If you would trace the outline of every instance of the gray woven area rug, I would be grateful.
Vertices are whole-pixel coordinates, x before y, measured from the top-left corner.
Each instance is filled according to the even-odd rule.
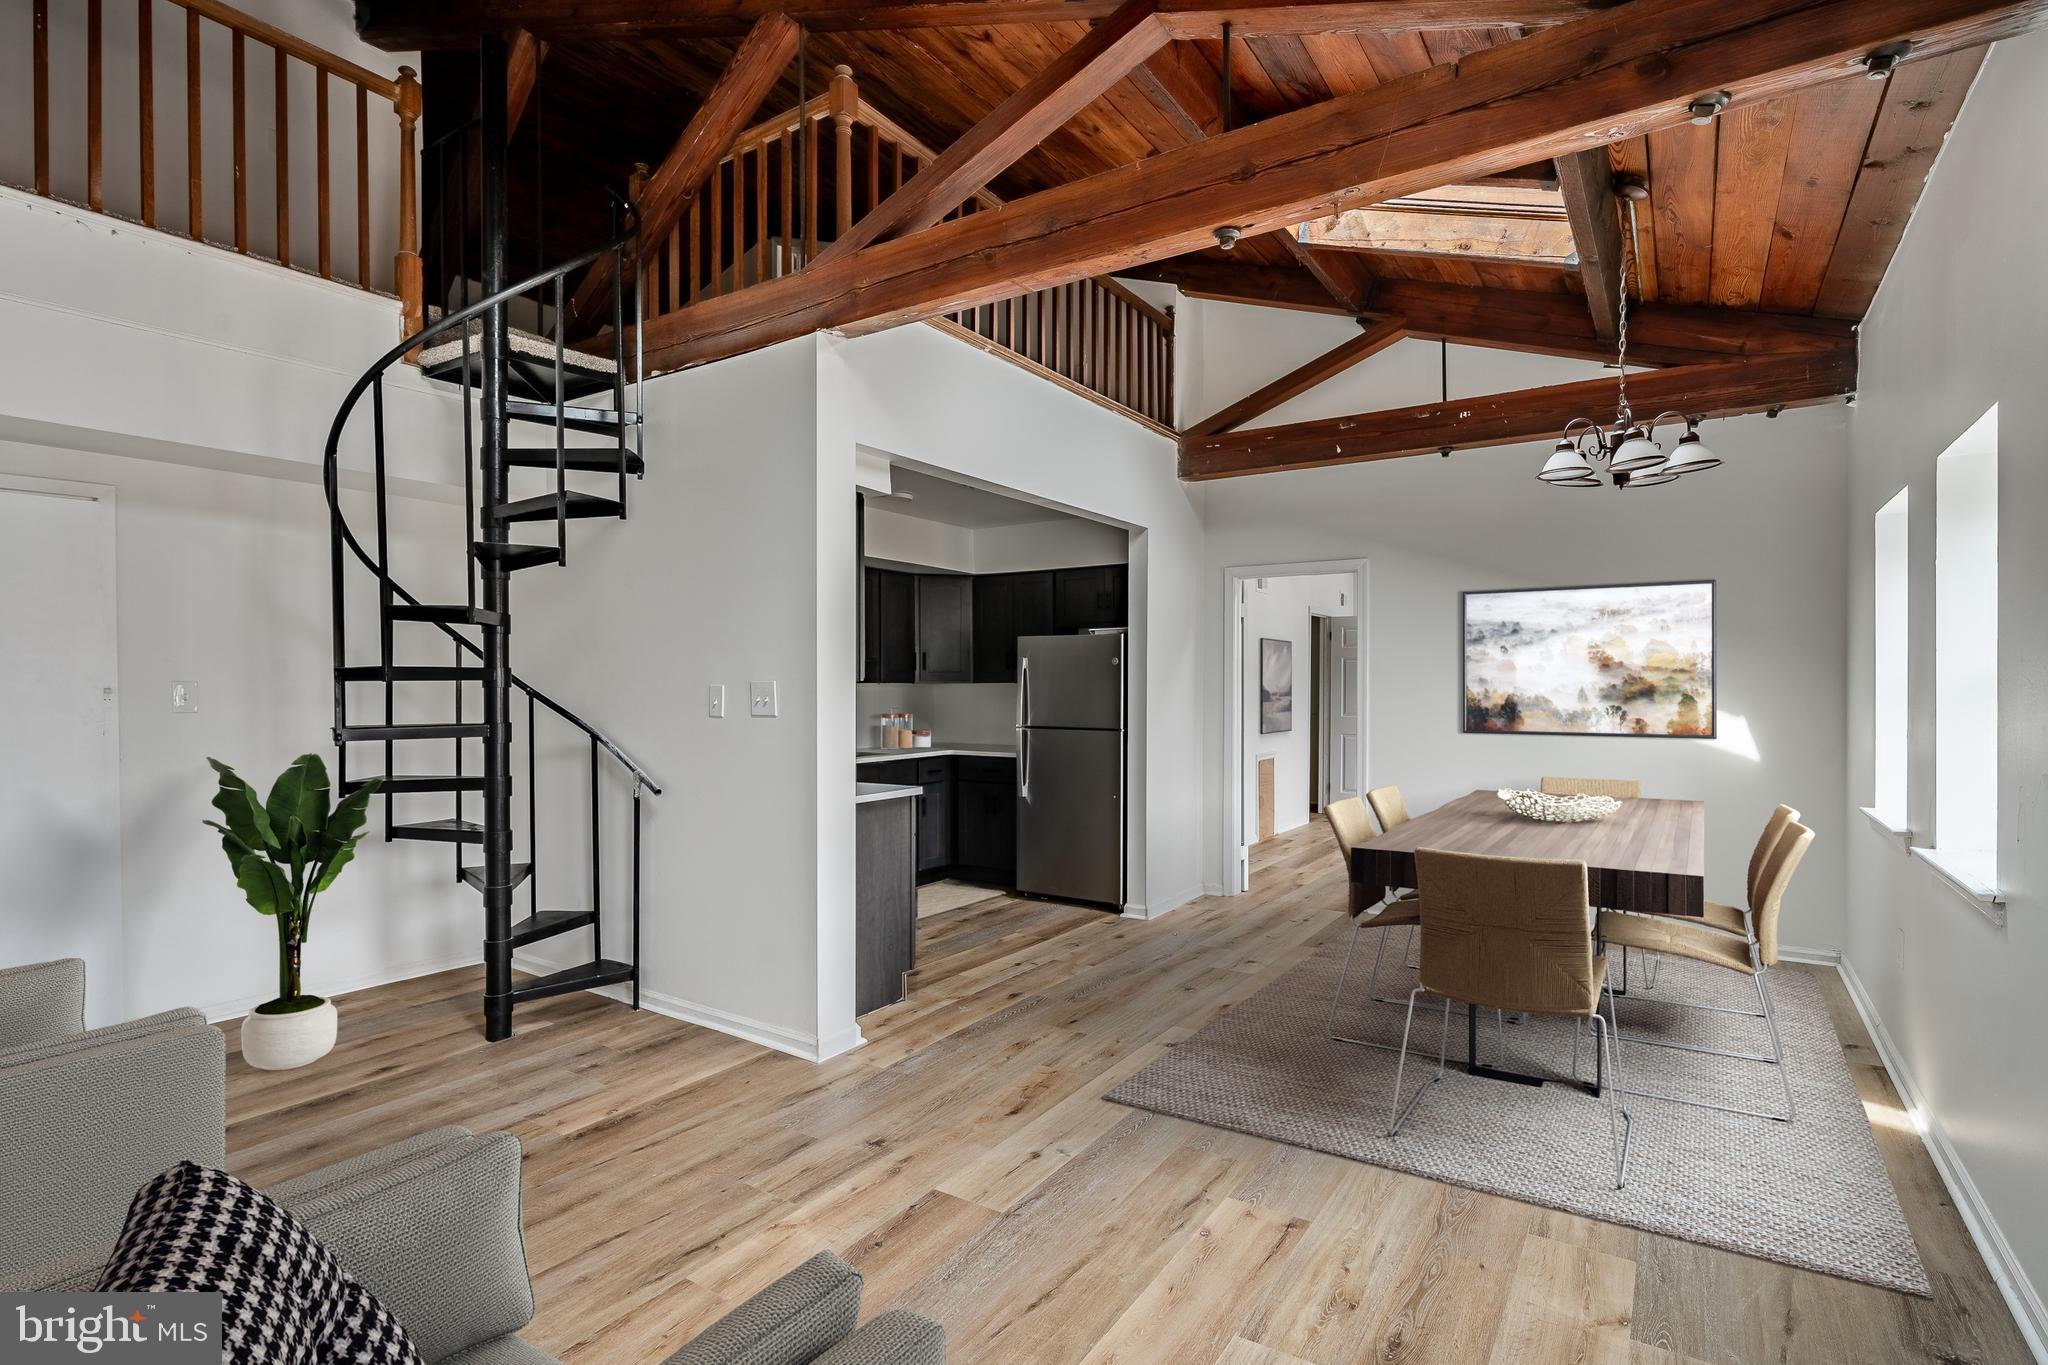
[[[1930,1288],[1816,983],[1796,970],[1769,975],[1798,1115],[1791,1125],[1629,1095],[1621,1097],[1635,1120],[1628,1185],[1615,1191],[1605,1102],[1568,1083],[1530,1087],[1463,1075],[1464,1009],[1452,1012],[1451,1067],[1424,1095],[1396,1139],[1385,1137],[1396,1055],[1329,1040],[1325,1020],[1348,934],[1340,937],[1107,1094],[1113,1101],[1596,1218],[1923,1296]],[[1699,1042],[1739,1051],[1769,1052],[1762,1019],[1678,1011],[1662,1001],[1683,1000],[1754,1009],[1755,994],[1746,977],[1666,958],[1654,989],[1646,988],[1639,958],[1619,1011],[1624,1036]],[[1624,1042],[1619,1062],[1625,1086],[1772,1110],[1783,1104],[1776,1067]],[[1480,1061],[1531,1074],[1571,1077],[1576,1034],[1568,1020],[1534,1018],[1498,1029],[1490,1012],[1479,1028]],[[1365,1001],[1374,940],[1363,934],[1337,1029],[1354,1036],[1399,1043],[1403,1009]],[[1444,1007],[1426,996],[1418,1005],[1405,1094],[1434,1072]],[[1394,930],[1382,969],[1379,994],[1404,999],[1417,975],[1402,963],[1406,933]],[[1590,1026],[1577,1059],[1582,1077],[1593,1074]]]

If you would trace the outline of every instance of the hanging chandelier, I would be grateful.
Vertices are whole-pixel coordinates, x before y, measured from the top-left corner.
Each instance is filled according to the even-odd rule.
[[[1637,244],[1636,203],[1648,194],[1640,179],[1618,177],[1614,187],[1627,215],[1628,235],[1619,270],[1620,291],[1617,334],[1618,402],[1612,426],[1582,416],[1568,422],[1537,478],[1554,487],[1591,488],[1609,484],[1618,489],[1650,487],[1675,482],[1680,476],[1712,469],[1723,463],[1698,436],[1699,417],[1668,410],[1645,422],[1637,420],[1628,402],[1626,361],[1630,275]],[[1657,428],[1668,423],[1682,423],[1685,429],[1669,452],[1656,440]]]

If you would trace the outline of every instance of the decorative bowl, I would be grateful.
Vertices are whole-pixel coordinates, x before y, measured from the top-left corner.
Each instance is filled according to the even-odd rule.
[[[1527,819],[1551,823],[1580,823],[1597,821],[1614,813],[1622,804],[1616,798],[1599,795],[1556,795],[1534,790],[1502,789],[1496,795],[1511,811]]]

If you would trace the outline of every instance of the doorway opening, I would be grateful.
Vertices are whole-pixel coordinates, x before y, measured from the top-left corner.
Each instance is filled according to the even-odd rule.
[[[1364,560],[1234,568],[1226,572],[1226,602],[1229,609],[1226,738],[1225,889],[1230,895],[1249,889],[1260,868],[1254,850],[1318,820],[1328,803],[1361,794],[1365,773]]]

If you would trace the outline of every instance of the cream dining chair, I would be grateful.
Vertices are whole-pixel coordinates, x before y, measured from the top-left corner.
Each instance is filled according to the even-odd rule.
[[[1333,1040],[1390,1050],[1392,1045],[1339,1035],[1334,1024],[1360,931],[1368,929],[1389,930],[1406,925],[1413,932],[1421,917],[1416,893],[1395,888],[1372,888],[1349,880],[1352,849],[1374,837],[1364,802],[1353,796],[1326,805],[1325,814],[1343,858],[1350,893],[1348,905],[1354,928],[1326,1020],[1326,1029]],[[1385,831],[1388,811],[1399,809],[1398,823],[1408,818],[1397,788],[1379,788],[1367,795]],[[1386,1005],[1402,1002],[1377,996],[1377,982],[1388,934],[1380,934],[1367,994],[1370,1000]]]
[[[1790,808],[1781,806],[1764,832],[1770,848],[1753,861],[1751,905],[1736,907],[1708,901],[1702,917],[1600,913],[1597,932],[1606,943],[1638,947],[1717,966],[1751,978],[1760,1008],[1754,1011],[1664,999],[1664,1003],[1688,1010],[1763,1019],[1771,1048],[1770,1055],[1721,1049],[1636,1035],[1626,1041],[1776,1066],[1785,1102],[1782,1114],[1721,1104],[1696,1098],[1643,1091],[1628,1092],[1716,1110],[1788,1122],[1794,1120],[1796,1110],[1765,975],[1778,961],[1778,920],[1787,886],[1813,841],[1815,832],[1798,822]]]
[[[1609,796],[1621,800],[1640,800],[1640,781],[1630,779],[1556,777],[1546,776],[1540,779],[1540,790],[1545,794],[1566,796],[1585,795]]]
[[[1607,1076],[1603,1089],[1607,1104],[1616,1189],[1625,1187],[1632,1120],[1617,1098],[1621,1085],[1618,1050],[1609,1031],[1614,999],[1607,983],[1607,959],[1595,956],[1587,929],[1587,867],[1578,860],[1524,859],[1423,848],[1416,853],[1422,902],[1420,983],[1410,992],[1386,1135],[1395,1137],[1424,1094],[1446,1069],[1451,1002],[1456,1001],[1505,1012],[1559,1015],[1583,1022],[1591,1018]],[[1425,991],[1445,999],[1437,1070],[1404,1105],[1401,1096],[1415,1003]],[[1609,1015],[1599,1012],[1605,994]]]

